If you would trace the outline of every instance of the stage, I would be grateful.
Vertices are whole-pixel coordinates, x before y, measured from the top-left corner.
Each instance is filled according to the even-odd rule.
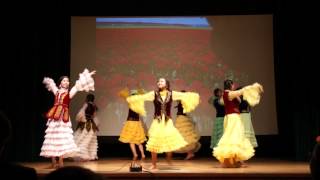
[[[164,159],[160,159],[158,165],[158,171],[151,172],[147,171],[140,173],[129,172],[129,167],[131,162],[129,159],[119,158],[117,159],[113,158],[111,159],[102,159],[90,162],[76,162],[65,160],[65,166],[71,166],[73,165],[88,168],[110,179],[274,179],[311,179],[311,178],[308,162],[300,162],[269,159],[253,159],[247,162],[248,167],[244,168],[220,168],[219,164],[215,159],[203,158],[191,160],[173,160],[170,166]],[[51,161],[45,162],[21,163],[22,165],[35,168],[40,179],[53,170],[49,168]],[[151,159],[146,159],[142,164],[145,169],[151,166]]]

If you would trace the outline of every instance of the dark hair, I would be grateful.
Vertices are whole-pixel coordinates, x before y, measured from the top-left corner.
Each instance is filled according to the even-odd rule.
[[[181,90],[181,92],[186,92],[186,90]]]
[[[85,110],[85,114],[88,115],[92,116],[97,110],[98,112],[98,107],[93,103],[89,102],[88,104],[87,102],[87,108]]]
[[[61,76],[59,79],[59,87],[61,83],[61,82],[64,78],[68,78],[69,80],[69,77],[67,76]]]
[[[229,79],[228,79],[224,81],[224,89],[227,90],[231,90],[233,83],[233,81]]]
[[[170,82],[166,79],[165,78],[166,84],[167,91],[168,90],[170,90]]]
[[[94,102],[95,98],[95,96],[93,94],[89,93],[86,97],[86,102]]]
[[[102,176],[89,169],[78,166],[65,166],[67,167],[63,167],[49,173],[45,178],[47,180],[66,179],[72,179],[93,180],[100,180],[104,179]]]
[[[218,97],[218,93],[223,91],[221,90],[223,89],[217,88],[215,88],[214,90],[214,94],[217,98]]]
[[[87,107],[85,111],[86,114],[92,114],[97,111],[98,111],[98,108],[94,102],[95,98],[95,96],[91,93],[89,93],[86,97],[86,102],[88,106]]]
[[[166,89],[170,91],[171,90],[170,87],[170,82],[165,78],[161,77],[158,79],[164,79],[166,83]]]

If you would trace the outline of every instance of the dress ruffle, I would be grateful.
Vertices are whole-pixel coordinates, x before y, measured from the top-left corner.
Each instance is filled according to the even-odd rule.
[[[73,132],[70,120],[66,123],[61,120],[58,121],[49,119],[47,122],[47,128],[45,132],[46,133],[44,142],[43,143],[41,150],[40,156],[49,157],[56,157],[60,156],[69,157],[73,157],[79,150],[74,141]]]
[[[233,159],[236,161],[244,161],[250,159],[253,155],[254,157],[254,151],[253,147],[247,138],[245,137],[244,132],[244,128],[239,114],[230,114],[225,116],[224,123],[224,132],[217,146],[213,150],[213,156],[214,156],[222,163],[223,163],[225,159]]]
[[[251,113],[241,113],[240,115],[244,126],[244,130],[245,136],[250,142],[254,148],[258,147],[258,145],[255,134],[252,123],[251,118]]]
[[[218,143],[223,134],[224,124],[224,117],[216,117],[215,121],[214,122],[213,129],[212,133],[211,140],[210,148],[212,149],[217,146]]]
[[[172,120],[170,119],[165,122],[164,117],[162,120],[154,119],[151,125],[148,133],[149,139],[147,142],[146,147],[148,151],[157,153],[170,152],[177,150],[187,145],[187,143],[179,132],[174,126]]]
[[[84,160],[93,160],[98,159],[97,152],[98,148],[97,135],[96,131],[95,131],[91,128],[89,131],[85,128],[81,130],[80,128],[78,129],[77,129],[74,135],[75,142],[78,147],[79,147],[80,151],[75,156],[75,157],[80,158]]]
[[[119,141],[124,142],[122,143],[127,143],[140,144],[146,141],[146,138],[143,126],[142,125],[141,121],[126,121],[122,129],[120,134]]]
[[[175,122],[175,126],[178,130],[186,142],[188,143],[187,146],[185,146],[174,152],[179,153],[187,153],[185,152],[196,150],[196,147],[200,146],[198,145],[200,137],[195,128],[194,124],[190,119],[188,116],[180,115],[178,115]]]

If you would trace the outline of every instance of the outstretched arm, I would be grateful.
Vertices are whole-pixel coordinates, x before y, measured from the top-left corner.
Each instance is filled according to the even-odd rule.
[[[183,107],[183,112],[186,113],[193,111],[198,105],[200,102],[200,97],[198,93],[192,92],[182,92],[172,91],[172,96],[173,100],[180,100]]]
[[[86,69],[81,73],[79,74],[79,78],[76,82],[76,83],[71,89],[69,95],[71,99],[78,91],[84,91],[89,92],[90,90],[92,91],[96,90],[94,88],[94,79],[92,77],[96,72],[95,70],[91,72],[90,73],[88,69]]]
[[[239,102],[242,100],[239,101],[240,97],[243,93],[243,90],[241,89],[239,90],[233,91],[229,91],[228,96],[228,98],[230,101],[234,99],[235,98],[237,98]]]
[[[43,82],[48,90],[49,91],[53,92],[55,96],[56,94],[58,90],[58,89],[54,81],[52,81],[54,80],[48,77],[44,77]]]
[[[243,99],[247,101],[249,104],[249,105],[253,107],[254,106],[260,103],[261,94],[264,92],[263,89],[262,85],[258,84],[260,83],[254,83],[254,84],[247,86],[242,89],[243,93]]]
[[[260,94],[263,93],[263,86],[258,83],[254,83],[254,84],[246,86],[239,90],[235,91],[229,91],[229,97],[228,95],[229,100],[231,100],[235,98],[240,98],[241,95],[243,95],[243,99],[248,101],[251,106],[253,106],[259,103],[260,98]]]
[[[130,95],[129,90],[127,87],[119,91],[118,95],[122,98],[127,99],[125,98],[129,97],[129,93]]]
[[[129,105],[129,108],[139,114],[143,116],[147,115],[146,114],[145,108],[144,106],[144,102],[147,101],[153,101],[154,99],[154,91],[151,91],[147,93],[142,95],[135,95],[127,97],[126,99]]]

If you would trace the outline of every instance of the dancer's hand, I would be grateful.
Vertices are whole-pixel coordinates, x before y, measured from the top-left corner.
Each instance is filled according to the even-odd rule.
[[[120,91],[118,94],[120,97],[125,98],[129,97],[129,93],[130,95],[129,90],[127,87],[121,90]]]
[[[91,72],[90,73],[91,76],[95,74],[96,74],[96,70],[95,70]]]

